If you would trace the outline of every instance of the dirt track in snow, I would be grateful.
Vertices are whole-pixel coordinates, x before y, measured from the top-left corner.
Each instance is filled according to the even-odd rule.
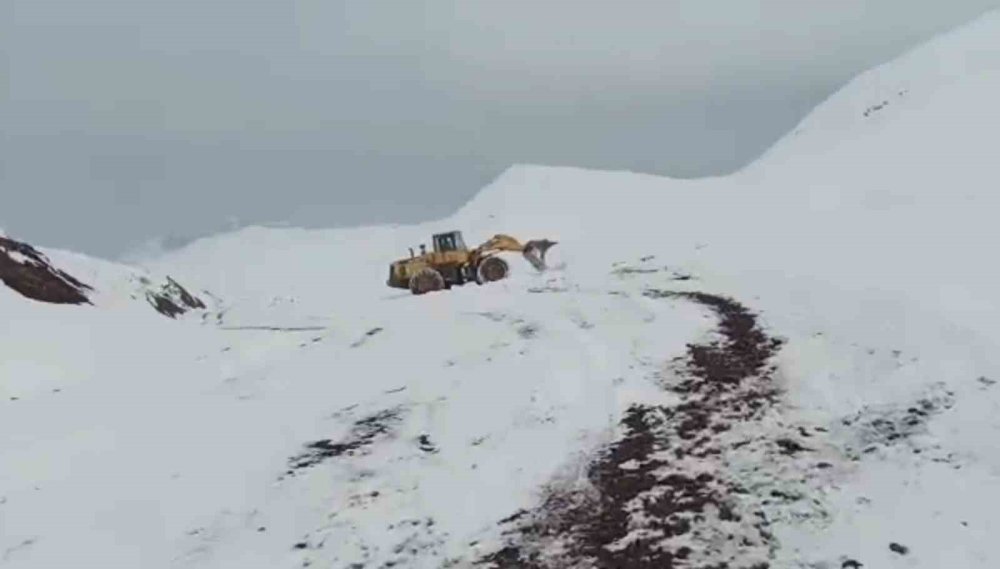
[[[679,396],[682,402],[675,406],[631,405],[621,422],[625,435],[600,453],[588,467],[586,486],[550,490],[535,511],[521,511],[502,522],[506,527],[506,546],[480,559],[479,565],[500,568],[573,568],[591,567],[624,569],[685,567],[762,569],[768,567],[773,544],[766,516],[743,497],[750,492],[728,473],[727,455],[752,443],[734,433],[761,419],[779,396],[771,361],[783,342],[764,333],[756,315],[733,299],[704,293],[646,290],[647,298],[689,300],[710,309],[719,319],[717,339],[689,346],[686,355],[672,362],[674,369],[663,378],[662,388]],[[806,448],[792,437],[766,441],[767,453],[775,457],[792,457]],[[780,492],[771,499],[796,499]]]

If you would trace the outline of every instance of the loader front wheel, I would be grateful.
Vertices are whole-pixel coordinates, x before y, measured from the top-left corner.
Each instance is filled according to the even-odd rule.
[[[480,264],[477,270],[477,280],[480,284],[502,280],[508,276],[509,270],[509,266],[506,261],[497,257],[490,257],[483,260]]]
[[[443,277],[440,272],[432,268],[428,267],[421,270],[410,279],[409,286],[412,293],[418,295],[441,290],[445,287],[445,282]]]

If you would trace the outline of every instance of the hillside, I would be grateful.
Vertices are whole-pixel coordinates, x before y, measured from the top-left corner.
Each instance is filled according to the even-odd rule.
[[[857,78],[823,104],[760,160],[731,177],[686,181],[628,173],[522,165],[509,169],[451,217],[424,224],[317,231],[255,228],[208,238],[134,268],[42,249],[51,266],[94,288],[93,304],[54,306],[0,287],[0,308],[10,323],[0,341],[0,556],[4,567],[492,567],[804,567],[997,567],[995,503],[1000,497],[1000,373],[996,291],[1000,276],[989,261],[1000,230],[991,222],[1000,170],[992,150],[1000,143],[1000,13],[993,13]],[[389,263],[439,230],[462,229],[470,245],[499,232],[560,242],[548,255],[554,269],[539,275],[514,255],[510,280],[416,297],[385,286]],[[177,318],[165,318],[131,290],[130,274],[168,275],[205,304]]]

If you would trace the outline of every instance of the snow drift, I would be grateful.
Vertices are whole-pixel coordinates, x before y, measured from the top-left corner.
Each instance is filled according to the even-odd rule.
[[[993,503],[1000,497],[1000,394],[996,327],[1000,273],[991,264],[1000,167],[991,151],[1000,143],[1000,13],[992,13],[859,77],[830,98],[760,160],[731,177],[684,181],[630,173],[533,166],[513,166],[451,217],[424,224],[320,231],[254,228],[205,239],[146,263],[150,270],[212,294],[203,318],[169,320],[105,298],[104,311],[26,304],[0,288],[0,308],[35,336],[3,335],[0,426],[0,472],[0,552],[11,567],[93,566],[148,567],[646,567],[995,567]],[[548,257],[563,269],[539,275],[516,257],[509,281],[417,297],[384,287],[388,263],[435,232],[455,229],[475,243],[497,233],[560,241]],[[132,270],[48,251],[55,265],[87,283],[128,281],[104,276]]]

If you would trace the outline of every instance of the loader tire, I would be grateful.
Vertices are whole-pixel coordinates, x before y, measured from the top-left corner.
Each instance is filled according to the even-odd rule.
[[[482,261],[479,265],[476,272],[477,280],[480,284],[502,280],[508,276],[509,272],[509,266],[507,262],[497,257],[489,257]]]
[[[443,276],[435,269],[428,267],[421,270],[410,279],[409,286],[412,293],[418,295],[440,290],[445,289],[445,282]]]

